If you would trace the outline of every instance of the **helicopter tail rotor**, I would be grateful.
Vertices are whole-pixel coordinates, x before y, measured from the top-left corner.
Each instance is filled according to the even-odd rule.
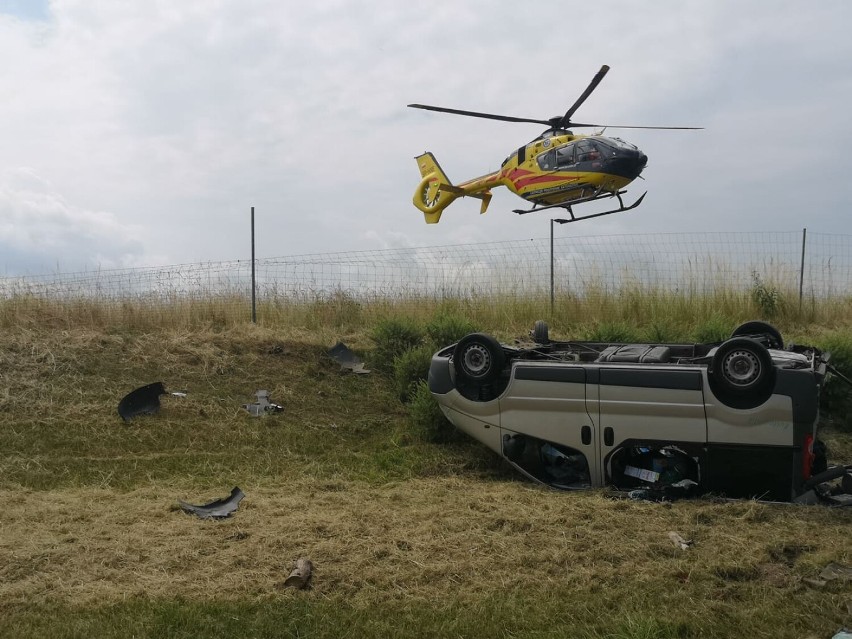
[[[422,179],[414,193],[413,200],[414,205],[424,213],[425,219],[428,224],[434,224],[439,222],[443,210],[457,198],[465,193],[460,189],[454,187],[430,151],[416,158],[421,173]]]

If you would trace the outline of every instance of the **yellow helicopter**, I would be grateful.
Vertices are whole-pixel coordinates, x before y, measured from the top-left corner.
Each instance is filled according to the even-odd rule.
[[[515,209],[514,213],[523,214],[559,207],[567,209],[574,221],[630,210],[637,207],[645,197],[645,193],[627,207],[623,201],[624,188],[640,175],[647,163],[647,156],[634,145],[615,137],[606,137],[601,134],[575,136],[568,128],[700,129],[702,127],[676,127],[605,125],[572,122],[571,117],[595,89],[610,69],[604,64],[585,90],[564,115],[546,119],[522,118],[411,103],[407,107],[503,121],[538,123],[548,127],[542,134],[510,155],[497,171],[454,185],[448,178],[432,154],[428,151],[416,158],[422,178],[414,193],[413,203],[424,215],[427,223],[432,224],[439,222],[443,210],[459,197],[473,197],[481,200],[480,214],[485,213],[492,197],[491,188],[504,185],[517,195],[532,203],[529,209]],[[572,205],[612,197],[618,198],[619,208],[597,213],[575,216]]]

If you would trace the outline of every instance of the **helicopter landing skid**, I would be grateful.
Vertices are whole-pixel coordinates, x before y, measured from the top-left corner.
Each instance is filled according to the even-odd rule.
[[[632,205],[625,206],[621,197],[626,191],[619,191],[614,193],[609,192],[596,194],[587,198],[579,199],[574,201],[569,204],[564,203],[541,206],[535,206],[531,209],[523,210],[517,209],[512,211],[520,215],[556,208],[563,208],[567,210],[572,219],[556,220],[559,223],[569,223],[602,216],[631,210],[639,206],[647,194],[647,191],[640,196]],[[619,207],[611,210],[592,214],[578,216],[574,214],[571,205],[593,201],[609,197],[616,197],[619,202]]]

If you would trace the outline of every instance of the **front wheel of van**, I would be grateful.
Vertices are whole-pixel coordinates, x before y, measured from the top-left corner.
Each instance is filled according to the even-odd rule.
[[[471,382],[478,385],[487,384],[495,380],[499,375],[505,363],[505,355],[501,346],[494,338],[489,335],[481,333],[475,333],[466,336],[456,344],[453,355],[453,363],[456,375],[461,381]]]
[[[771,395],[774,382],[774,369],[771,357],[765,346],[750,338],[736,337],[726,341],[720,345],[714,354],[709,372],[709,378],[713,392],[724,404],[736,408],[752,408],[763,404]]]

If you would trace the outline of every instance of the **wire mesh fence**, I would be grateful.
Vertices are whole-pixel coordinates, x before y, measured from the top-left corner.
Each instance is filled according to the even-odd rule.
[[[849,296],[852,289],[852,236],[804,232],[766,233],[676,233],[544,238],[463,245],[315,254],[259,259],[255,261],[257,302],[295,303],[315,301],[342,294],[356,300],[459,299],[495,297],[572,296],[580,298],[614,295],[625,289],[692,294],[747,290],[761,284],[787,293],[817,299]],[[0,298],[27,296],[55,301],[93,299],[104,303],[133,301],[164,302],[219,298],[237,306],[250,304],[252,289],[252,260],[175,265],[168,267],[101,270],[0,279]]]

